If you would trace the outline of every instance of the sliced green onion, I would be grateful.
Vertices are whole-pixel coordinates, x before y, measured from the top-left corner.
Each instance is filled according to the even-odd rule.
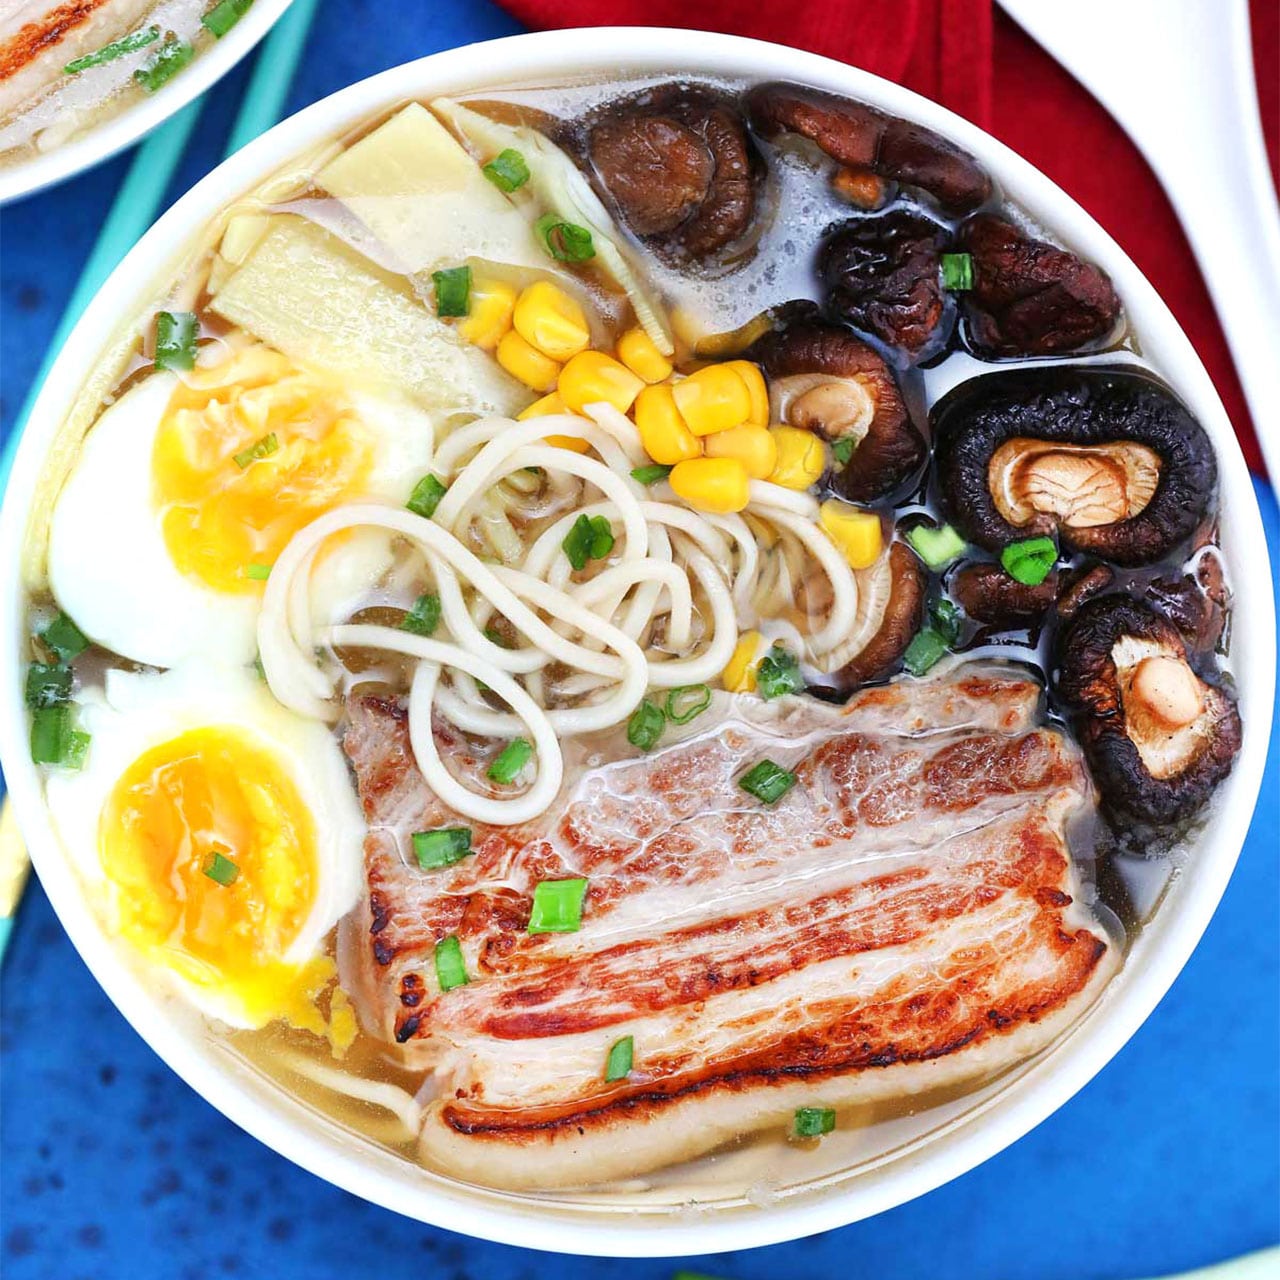
[[[255,461],[269,456],[277,452],[279,448],[278,436],[273,432],[263,437],[252,445],[233,456],[233,460],[240,470],[246,469]]]
[[[1008,574],[1021,584],[1036,587],[1045,581],[1056,562],[1058,553],[1054,541],[1046,535],[1009,544],[1002,549],[1000,558],[1002,566]]]
[[[763,699],[770,700],[785,695],[803,691],[805,683],[799,667],[799,660],[781,645],[775,643],[759,663],[756,671],[757,691]]]
[[[665,715],[661,708],[646,698],[637,707],[628,720],[626,735],[628,740],[632,745],[645,752],[652,750],[661,737],[665,727]]]
[[[488,778],[500,784],[510,784],[516,779],[533,757],[533,748],[530,742],[521,736],[508,743],[487,770]]]
[[[666,479],[673,469],[670,465],[652,464],[633,469],[630,473],[632,478],[641,484],[648,486]]]
[[[73,728],[71,703],[62,703],[53,706],[40,708],[33,712],[30,742],[32,759],[34,763],[57,765],[77,769],[82,765],[90,740],[89,734]]]
[[[959,639],[961,627],[961,616],[959,608],[949,599],[938,599],[929,607],[934,628],[943,636],[949,647],[953,647]]]
[[[250,563],[245,566],[244,571],[244,576],[250,580],[259,581],[265,581],[269,578],[272,567],[270,564],[258,563]]]
[[[64,613],[60,613],[39,635],[45,646],[64,662],[69,662],[89,647],[90,642],[70,617]]]
[[[238,878],[240,869],[236,863],[225,855],[221,850],[215,847],[210,852],[203,861],[201,869],[205,876],[224,887],[229,887]]]
[[[252,5],[253,0],[221,0],[201,18],[202,25],[219,39],[231,30]]]
[[[470,295],[472,283],[472,273],[469,265],[432,272],[432,277],[435,288],[437,314],[442,317],[463,317],[468,315],[470,310]]]
[[[963,554],[968,545],[951,525],[947,524],[938,529],[923,524],[910,529],[905,535],[906,540],[918,557],[932,570],[940,570]]]
[[[94,51],[69,62],[63,68],[64,73],[73,75],[87,69],[113,61],[127,54],[149,46],[160,38],[161,31],[159,26],[154,25],[129,34]]]
[[[156,333],[155,368],[163,370],[191,370],[195,364],[198,323],[196,315],[191,312],[177,312],[159,311],[156,317]]]
[[[739,787],[766,804],[774,804],[794,786],[797,780],[795,774],[782,768],[766,758],[755,765],[739,779]]]
[[[27,707],[34,709],[51,707],[68,701],[71,695],[73,676],[70,667],[62,663],[53,664],[33,663],[27,669],[25,696]]]
[[[605,1078],[606,1082],[613,1082],[626,1079],[632,1070],[634,1055],[634,1036],[628,1035],[617,1040],[610,1048],[606,1059]]]
[[[802,1107],[795,1111],[793,1121],[793,1136],[800,1138],[811,1138],[820,1137],[833,1131],[836,1126],[836,1113],[832,1108]]]
[[[434,960],[438,984],[442,992],[447,992],[459,986],[466,985],[469,981],[459,939],[456,935],[450,935],[436,944],[434,952]]]
[[[483,166],[484,175],[501,191],[509,193],[523,186],[530,179],[530,170],[522,153],[514,148],[506,148],[492,160]]]
[[[508,649],[512,647],[507,638],[497,628],[494,624],[489,624],[484,629],[482,634],[493,644],[499,648]]]
[[[535,886],[531,914],[527,930],[529,934],[577,932],[581,927],[581,912],[588,885],[586,877],[541,881]]]
[[[134,80],[148,93],[156,92],[194,60],[195,50],[191,44],[182,40],[175,39],[167,41],[140,67],[132,73]]]
[[[535,224],[535,231],[546,247],[551,256],[560,261],[571,262],[586,261],[595,256],[591,232],[587,228],[571,223],[554,213],[541,216]]]
[[[415,857],[420,868],[426,870],[448,867],[472,853],[472,833],[469,827],[449,827],[430,831],[416,832],[411,837]]]
[[[925,626],[912,640],[904,654],[904,667],[912,675],[921,676],[931,669],[948,651],[950,647],[946,637],[933,626]]]
[[[710,706],[712,696],[710,688],[704,684],[673,688],[669,691],[665,703],[665,715],[673,724],[686,725]]]
[[[949,291],[970,291],[974,285],[973,256],[968,253],[949,253],[941,255],[941,270],[943,287]]]
[[[562,542],[562,547],[574,570],[582,570],[589,559],[602,559],[611,552],[615,541],[610,522],[607,517],[600,515],[588,517],[584,514],[579,516]]]
[[[858,442],[851,437],[846,436],[837,439],[832,445],[832,452],[835,459],[842,466],[847,465],[852,457]]]
[[[416,484],[406,505],[410,511],[425,518],[430,518],[447,492],[447,487],[433,474],[428,473]]]
[[[431,636],[438,627],[442,614],[441,598],[435,594],[424,594],[418,597],[411,609],[407,612],[400,625],[402,629],[417,635]]]

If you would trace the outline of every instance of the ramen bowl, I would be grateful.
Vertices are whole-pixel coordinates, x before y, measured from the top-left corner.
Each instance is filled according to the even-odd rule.
[[[286,11],[291,0],[258,0],[233,27],[200,54],[193,63],[154,93],[105,116],[58,146],[0,167],[0,205],[58,183],[95,165],[135,143],[220,81],[266,34]]]
[[[686,31],[598,29],[521,36],[450,51],[399,67],[348,88],[294,116],[229,159],[176,203],[114,272],[67,341],[36,404],[16,457],[0,525],[0,595],[10,622],[0,645],[0,751],[16,810],[42,882],[71,939],[111,999],[154,1050],[197,1092],[250,1134],[311,1172],[365,1199],[421,1221],[492,1240],[539,1249],[631,1257],[692,1254],[770,1244],[848,1224],[896,1206],[965,1172],[1027,1133],[1091,1079],[1140,1027],[1190,957],[1226,886],[1247,831],[1259,788],[1268,738],[1274,683],[1275,643],[1265,543],[1249,476],[1223,408],[1191,345],[1151,286],[1103,229],[1048,179],[982,131],[913,93],[840,63],[765,43]],[[106,936],[52,828],[28,746],[23,694],[23,589],[19,567],[35,490],[72,404],[123,315],[137,314],[150,296],[150,287],[226,201],[263,180],[285,162],[398,102],[455,92],[650,75],[795,80],[857,99],[935,129],[973,154],[1016,204],[1110,274],[1148,357],[1203,425],[1219,455],[1222,546],[1234,593],[1230,659],[1245,731],[1234,768],[1189,841],[1162,899],[1098,1001],[1051,1048],[964,1097],[876,1124],[873,1140],[829,1147],[813,1162],[786,1161],[766,1178],[743,1177],[733,1153],[701,1161],[677,1181],[637,1179],[585,1192],[514,1193],[467,1185],[421,1167],[346,1129],[274,1083],[159,989]]]

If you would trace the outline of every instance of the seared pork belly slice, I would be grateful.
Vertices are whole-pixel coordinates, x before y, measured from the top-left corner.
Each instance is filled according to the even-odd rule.
[[[523,828],[474,828],[474,856],[441,871],[419,871],[410,854],[412,832],[458,822],[433,796],[413,764],[402,710],[376,698],[352,700],[346,742],[371,830],[365,848],[369,898],[346,947],[346,977],[371,1032],[402,1045],[408,1060],[434,1071],[438,1089],[421,1137],[431,1160],[469,1179],[502,1186],[568,1186],[628,1175],[696,1155],[744,1133],[784,1123],[797,1104],[853,1104],[952,1084],[1009,1066],[1046,1044],[1090,1001],[1115,961],[1104,933],[1079,906],[1065,827],[1088,796],[1077,754],[1060,735],[1031,725],[1040,689],[1014,672],[961,670],[953,677],[870,690],[840,709],[807,700],[718,700],[680,742],[579,775],[544,819]],[[527,935],[533,885],[574,874],[590,880],[581,931],[569,935]],[[763,756],[795,770],[799,782],[776,806],[764,806],[737,787],[737,777]],[[472,982],[441,995],[434,973],[434,943],[457,934]],[[610,1044],[624,1034],[635,1037],[635,1066],[628,1080],[606,1084],[603,1067]]]

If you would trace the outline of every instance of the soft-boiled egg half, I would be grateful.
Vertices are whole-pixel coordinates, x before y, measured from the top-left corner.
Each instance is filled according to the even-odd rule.
[[[327,726],[301,719],[279,705],[250,669],[201,664],[162,673],[108,672],[104,690],[85,699],[79,716],[92,741],[80,772],[54,771],[46,781],[49,805],[63,843],[78,867],[111,935],[175,982],[201,1011],[238,1027],[257,1027],[279,1018],[323,1032],[314,1000],[335,972],[323,940],[360,897],[364,825],[337,741]]]
[[[403,505],[430,464],[433,446],[432,421],[420,408],[379,393],[346,390],[263,345],[209,344],[196,367],[187,373],[152,372],[105,410],[87,438],[51,514],[48,573],[54,596],[89,637],[127,659],[168,668],[198,654],[234,663],[249,663],[256,652],[255,627],[266,575],[290,538],[310,521],[346,501],[382,500]],[[359,558],[360,566],[348,579],[372,582],[391,559],[387,541],[352,538],[326,554]]]

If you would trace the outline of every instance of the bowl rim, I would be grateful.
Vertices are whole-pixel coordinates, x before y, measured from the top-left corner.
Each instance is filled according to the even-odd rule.
[[[999,141],[923,96],[837,61],[768,42],[681,29],[612,27],[533,33],[467,45],[406,63],[356,83],[296,113],[211,171],[158,220],[108,278],[65,343],[37,398],[17,453],[0,517],[0,603],[11,622],[0,648],[0,753],[22,831],[53,907],[96,980],[149,1046],[195,1090],[242,1128],[298,1165],[358,1196],[423,1222],[517,1246],[603,1256],[659,1257],[747,1248],[786,1241],[858,1221],[922,1195],[988,1159],[1045,1119],[1088,1082],[1126,1044],[1172,984],[1207,926],[1239,855],[1259,791],[1270,731],[1276,655],[1268,560],[1259,511],[1243,456],[1207,372],[1164,302],[1111,237],[1054,183]],[[1047,225],[1110,272],[1148,352],[1208,431],[1218,453],[1225,554],[1235,589],[1233,664],[1244,714],[1244,743],[1232,774],[1221,789],[1193,861],[1098,1002],[1051,1051],[964,1120],[836,1187],[799,1193],[790,1202],[703,1213],[624,1211],[601,1216],[523,1200],[445,1180],[353,1139],[274,1086],[267,1091],[202,1039],[184,1032],[106,937],[66,865],[44,808],[37,771],[29,760],[22,692],[21,548],[32,496],[48,443],[121,314],[135,314],[158,262],[170,262],[195,230],[233,194],[246,189],[314,142],[403,99],[594,73],[606,59],[612,76],[689,75],[798,80],[858,98],[936,129],[974,153],[1015,200],[1034,215],[1048,208]]]
[[[139,141],[214,85],[257,45],[289,7],[293,0],[257,0],[228,33],[203,52],[194,63],[153,96],[144,98],[51,151],[0,169],[0,207],[82,173]]]

